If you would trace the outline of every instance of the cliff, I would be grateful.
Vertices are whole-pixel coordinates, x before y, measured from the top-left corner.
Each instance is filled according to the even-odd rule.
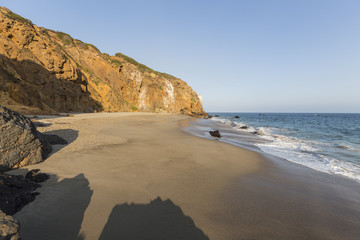
[[[48,113],[67,112],[124,111],[162,112],[179,113],[201,117],[206,115],[202,107],[201,98],[182,80],[167,74],[155,71],[120,53],[112,56],[101,52],[94,46],[73,38],[67,34],[39,27],[27,20],[5,8],[0,6],[0,104],[21,113]]]

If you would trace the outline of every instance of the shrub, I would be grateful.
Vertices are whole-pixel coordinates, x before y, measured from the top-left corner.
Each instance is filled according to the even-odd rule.
[[[125,55],[121,53],[116,53],[115,56],[122,58],[126,61],[136,66],[139,71],[143,73],[146,72],[148,72],[156,74],[166,78],[175,78],[172,75],[156,71],[145,65],[138,62],[132,58]]]
[[[136,106],[132,105],[130,105],[130,107],[133,111],[137,111],[138,109]]]
[[[70,45],[72,43],[73,39],[70,35],[62,32],[55,32],[57,33],[57,37],[62,40],[65,45]]]
[[[11,19],[24,23],[28,24],[32,24],[33,23],[29,20],[20,16],[21,15],[18,15],[12,12],[10,12],[5,15]]]
[[[100,81],[97,79],[92,81],[94,82],[96,86],[98,86]]]
[[[63,40],[65,36],[69,38],[71,38],[71,36],[70,35],[63,32],[57,32],[57,37],[61,39],[62,40]]]
[[[91,44],[87,43],[86,45],[88,46],[86,47],[90,46],[97,51],[100,52],[100,50],[98,48]]]
[[[122,64],[120,61],[116,60],[111,60],[111,63],[116,65],[116,66],[120,67]]]

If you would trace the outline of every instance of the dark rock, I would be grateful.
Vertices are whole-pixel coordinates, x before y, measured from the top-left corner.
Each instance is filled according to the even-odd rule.
[[[241,118],[239,116],[235,116],[234,118]]]
[[[219,117],[219,115],[214,115],[214,117]]]
[[[0,170],[21,167],[30,164],[34,164],[43,161],[51,150],[51,146],[42,134],[37,131],[31,120],[23,116],[4,107],[0,106]]]
[[[48,142],[52,145],[60,144],[61,145],[65,145],[69,143],[63,138],[57,135],[44,134],[45,137]]]
[[[248,129],[248,127],[246,126],[241,126],[240,129]]]
[[[221,134],[220,134],[219,130],[214,130],[216,131],[209,131],[210,135],[214,137],[221,138]]]
[[[0,210],[0,239],[3,240],[21,240],[19,232],[20,226],[17,220],[15,219],[11,216],[7,215]]]
[[[31,181],[38,183],[43,182],[49,179],[50,178],[48,174],[42,173],[40,173],[40,169],[34,169],[30,171],[26,174],[25,178],[30,180]]]
[[[0,208],[5,214],[12,215],[22,209],[28,203],[33,201],[38,193],[33,191],[37,188],[41,186],[21,176],[4,174],[0,174]]]
[[[258,135],[264,135],[264,133],[260,130],[256,130],[258,131],[254,131],[253,134]]]

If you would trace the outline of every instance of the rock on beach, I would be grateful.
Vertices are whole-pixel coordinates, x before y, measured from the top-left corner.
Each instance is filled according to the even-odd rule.
[[[51,150],[51,146],[46,139],[36,128],[32,121],[26,117],[8,109],[0,105],[0,171],[4,171],[13,168],[23,167],[24,166],[41,162],[47,157]]]

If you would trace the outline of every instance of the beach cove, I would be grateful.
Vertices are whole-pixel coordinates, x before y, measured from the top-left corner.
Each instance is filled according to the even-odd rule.
[[[39,131],[57,135],[67,140],[69,145],[55,145],[52,155],[42,163],[11,171],[12,174],[24,174],[27,170],[38,168],[52,177],[39,188],[40,195],[14,216],[22,223],[20,232],[23,239],[120,239],[145,239],[185,239],[257,239],[357,239],[360,234],[360,184],[347,179],[320,172],[276,158],[270,159],[268,155],[244,149],[212,139],[206,139],[190,135],[182,129],[198,121],[194,118],[178,114],[132,113],[96,113],[92,114],[78,114],[73,117],[41,118],[37,120],[43,122],[46,127],[38,127]]]

